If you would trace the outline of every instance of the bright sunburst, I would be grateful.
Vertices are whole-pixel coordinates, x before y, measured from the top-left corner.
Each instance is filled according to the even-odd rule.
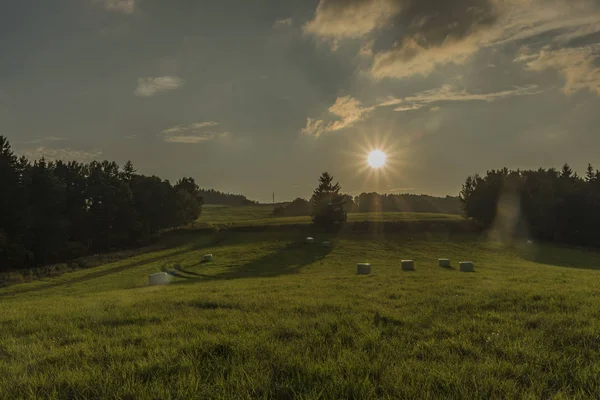
[[[386,155],[383,151],[379,150],[373,150],[368,154],[368,158],[367,161],[370,167],[373,168],[377,169],[383,167],[386,163],[387,157]]]

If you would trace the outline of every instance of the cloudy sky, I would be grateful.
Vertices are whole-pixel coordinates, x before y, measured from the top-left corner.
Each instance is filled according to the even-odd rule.
[[[182,176],[193,176],[201,186],[244,194],[253,199],[269,201],[274,190],[278,200],[309,196],[320,172],[328,170],[340,181],[345,192],[378,191],[456,195],[466,175],[504,166],[516,168],[558,167],[566,161],[582,172],[588,161],[600,167],[600,0],[142,0],[22,0],[3,3],[0,20],[0,134],[8,137],[17,152],[35,158],[132,160],[138,171],[174,180]],[[378,147],[387,152],[391,162],[378,174],[363,167],[367,150]]]

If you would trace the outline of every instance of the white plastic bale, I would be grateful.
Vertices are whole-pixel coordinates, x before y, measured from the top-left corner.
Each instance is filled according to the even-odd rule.
[[[314,238],[310,237],[308,237],[305,239],[305,243],[311,244],[314,243]]]
[[[149,284],[152,285],[164,285],[170,283],[169,276],[166,272],[159,272],[161,273],[156,273],[149,275]]]
[[[413,260],[401,260],[402,270],[407,271],[414,271],[415,269]]]
[[[450,260],[448,259],[439,259],[439,266],[442,267],[450,267]]]
[[[331,243],[328,241],[324,241],[323,243],[322,241],[322,246],[325,247],[331,247]]]
[[[371,264],[369,263],[358,263],[357,266],[357,274],[362,275],[370,274],[371,272]]]
[[[213,261],[213,255],[211,254],[207,254],[203,256],[203,261],[207,262],[212,261]]]
[[[474,272],[474,263],[470,261],[466,261],[464,262],[460,262],[459,264],[461,273],[462,272]]]

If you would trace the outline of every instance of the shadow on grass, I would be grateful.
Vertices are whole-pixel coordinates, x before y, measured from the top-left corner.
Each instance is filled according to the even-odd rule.
[[[12,296],[25,293],[38,292],[53,288],[79,283],[102,277],[134,268],[155,262],[166,260],[175,256],[179,256],[190,253],[205,248],[220,246],[224,244],[228,237],[228,233],[218,233],[213,235],[208,242],[196,243],[179,251],[172,253],[138,261],[101,271],[93,272],[77,278],[53,283],[39,287],[29,288],[21,290],[17,290],[0,293],[0,297]]]
[[[200,274],[187,270],[179,269],[178,271],[191,275],[186,277],[186,281],[180,282],[175,282],[175,284],[181,284],[210,279],[216,279],[223,280],[256,277],[273,277],[282,275],[298,273],[300,269],[322,259],[331,252],[332,248],[320,246],[315,244],[309,245],[302,242],[294,242],[273,253],[239,266],[231,267],[226,271],[215,275],[209,276]]]
[[[522,259],[533,262],[543,264],[568,268],[595,270],[600,270],[600,251],[589,249],[556,245],[545,244],[524,245],[516,250]]]
[[[440,268],[447,270],[452,270],[452,271],[456,270],[456,268],[450,265],[446,266],[440,266]]]

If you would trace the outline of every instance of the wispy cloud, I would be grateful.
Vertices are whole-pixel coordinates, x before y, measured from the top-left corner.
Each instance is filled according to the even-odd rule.
[[[105,10],[112,12],[118,12],[126,14],[130,14],[135,12],[136,4],[136,0],[104,0]]]
[[[227,135],[227,132],[219,132],[206,128],[212,128],[218,126],[219,124],[215,122],[200,122],[187,125],[180,125],[162,131],[160,135],[165,142],[172,143],[197,144],[213,140]]]
[[[145,97],[149,97],[154,95],[158,93],[177,89],[183,86],[184,81],[180,77],[174,76],[163,76],[161,77],[155,77],[139,78],[136,90],[134,92],[136,96]]]
[[[514,61],[525,62],[528,69],[534,71],[542,71],[548,69],[555,69],[564,77],[565,81],[563,92],[568,95],[572,94],[580,90],[588,90],[596,93],[600,96],[600,68],[596,63],[600,58],[600,54],[598,46],[588,46],[584,47],[552,50],[545,49],[538,53],[528,55],[527,51],[521,53]]]
[[[362,121],[366,120],[376,108],[395,107],[394,111],[402,112],[407,111],[415,111],[431,105],[430,111],[439,111],[440,107],[433,104],[443,102],[460,102],[477,101],[492,102],[510,97],[532,95],[542,93],[537,85],[530,85],[517,87],[503,91],[483,93],[472,93],[465,90],[458,90],[452,85],[445,85],[441,87],[421,92],[404,98],[388,97],[376,104],[368,107],[363,106],[359,100],[350,96],[340,97],[335,102],[327,111],[331,114],[337,116],[337,120],[326,122],[325,120],[308,118],[305,126],[300,132],[305,135],[318,137],[324,133],[336,131],[353,126]]]
[[[311,118],[307,118],[306,126],[300,132],[304,135],[318,137],[325,132],[328,131],[325,121],[321,120],[316,120]]]
[[[42,158],[51,161],[57,160],[70,161],[76,161],[84,163],[99,159],[102,155],[102,151],[98,150],[87,151],[69,148],[48,148],[43,146],[39,146],[34,148],[25,148],[19,151],[20,153],[30,160],[38,160]]]
[[[43,137],[21,142],[19,143],[26,144],[38,144],[51,142],[64,141],[69,139],[67,138],[51,136],[47,136],[49,137]]]
[[[472,93],[465,90],[458,90],[451,85],[445,85],[441,87],[421,92],[414,95],[403,98],[389,98],[377,106],[381,107],[394,106],[401,103],[403,105],[394,109],[396,111],[406,111],[417,110],[434,103],[445,102],[458,102],[477,101],[492,102],[510,97],[519,96],[534,95],[541,92],[537,85],[530,85],[518,87],[502,91],[483,93]],[[436,111],[440,108],[433,107],[431,111]]]
[[[326,123],[322,120],[315,120],[308,117],[306,126],[301,130],[302,134],[317,137],[326,132],[331,132],[350,127],[367,117],[370,112],[376,107],[362,107],[360,101],[350,96],[338,97],[333,105],[328,109],[329,113],[335,115],[339,119]]]
[[[292,27],[293,23],[293,19],[291,18],[286,18],[284,19],[277,19],[274,24],[274,28],[287,28]]]

